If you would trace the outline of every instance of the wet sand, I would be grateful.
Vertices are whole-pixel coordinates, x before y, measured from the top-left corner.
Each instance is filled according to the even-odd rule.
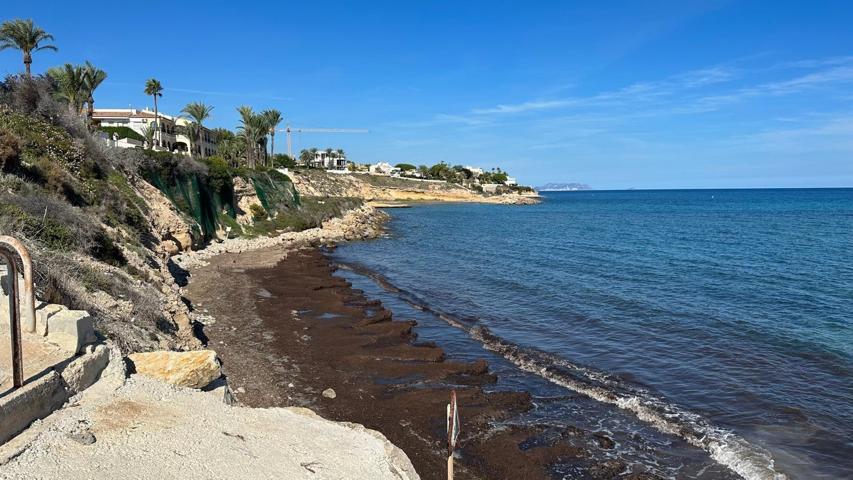
[[[354,422],[379,431],[407,453],[422,478],[435,479],[446,477],[445,407],[452,388],[457,390],[462,423],[456,479],[553,478],[553,465],[569,466],[582,478],[655,478],[644,474],[621,476],[627,466],[617,461],[598,463],[590,459],[590,448],[613,449],[613,441],[599,434],[578,429],[535,425],[515,426],[502,423],[532,408],[527,392],[487,392],[483,390],[496,380],[485,361],[469,363],[447,361],[440,345],[418,343],[415,322],[397,319],[377,301],[367,298],[343,279],[335,276],[333,264],[316,248],[287,253],[281,248],[214,257],[208,266],[193,270],[186,294],[196,313],[215,317],[199,332],[220,355],[226,376],[239,402],[252,407],[305,406],[332,420]],[[333,388],[336,398],[328,398],[321,392]]]

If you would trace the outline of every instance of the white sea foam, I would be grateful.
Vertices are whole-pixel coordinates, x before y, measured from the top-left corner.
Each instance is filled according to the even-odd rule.
[[[481,326],[468,330],[472,337],[482,342],[486,348],[499,354],[523,370],[540,376],[555,384],[631,412],[641,420],[650,424],[660,431],[680,437],[689,443],[707,451],[711,458],[748,480],[786,480],[787,476],[775,470],[772,456],[762,449],[751,444],[732,432],[712,426],[700,416],[658,399],[639,389],[624,385],[607,374],[576,365],[548,354],[524,349],[500,340]],[[555,367],[568,371],[564,373],[559,371]],[[451,322],[460,327],[459,322]]]
[[[726,466],[746,480],[787,480],[788,476],[775,470],[773,458],[769,453],[732,432],[711,425],[700,415],[682,409],[651,394],[644,390],[621,381],[606,373],[574,364],[556,356],[531,349],[525,349],[507,342],[491,333],[486,327],[472,326],[451,316],[433,309],[410,293],[397,288],[380,275],[363,269],[346,266],[351,270],[366,275],[387,290],[398,294],[411,305],[420,310],[431,312],[450,325],[463,330],[490,350],[502,356],[523,370],[540,376],[555,384],[633,413],[636,417],[662,432],[680,437],[689,443],[708,452],[710,457],[718,463]]]

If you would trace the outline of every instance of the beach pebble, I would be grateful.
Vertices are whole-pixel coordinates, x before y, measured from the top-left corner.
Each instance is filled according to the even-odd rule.
[[[322,392],[322,396],[326,398],[332,399],[336,398],[336,393],[332,388],[328,388]]]
[[[96,443],[96,438],[92,433],[88,431],[77,433],[69,435],[71,439],[83,445],[90,445]]]

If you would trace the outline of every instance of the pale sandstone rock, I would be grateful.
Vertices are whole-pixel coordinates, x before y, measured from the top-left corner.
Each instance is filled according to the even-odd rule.
[[[86,348],[86,353],[72,361],[61,373],[62,378],[68,387],[69,391],[69,395],[74,395],[84,390],[96,382],[110,360],[110,350],[104,345],[99,345],[93,348],[90,346]]]
[[[94,332],[93,321],[88,312],[81,310],[62,310],[49,317],[47,327],[47,341],[54,344],[67,351],[77,353],[82,352],[84,346],[97,340]]]
[[[149,207],[148,217],[160,238],[162,247],[171,255],[178,252],[191,250],[193,244],[192,229],[180,214],[171,201],[156,188],[144,181],[137,181],[134,186]]]
[[[64,305],[54,304],[46,304],[37,310],[36,311],[36,333],[42,336],[46,336],[48,332],[49,319],[58,313],[68,309]]]
[[[262,205],[253,184],[245,180],[241,177],[234,177],[233,182],[234,194],[237,201],[237,208],[238,210],[236,219],[239,224],[244,226],[253,224],[253,220],[251,212],[251,204]]]
[[[221,376],[221,368],[215,352],[211,350],[201,350],[184,352],[162,351],[130,354],[128,358],[133,364],[137,373],[144,376],[151,377],[178,386],[193,388],[203,388]]]

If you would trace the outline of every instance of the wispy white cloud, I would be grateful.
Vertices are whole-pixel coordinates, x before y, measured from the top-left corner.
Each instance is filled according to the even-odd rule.
[[[736,135],[722,141],[724,146],[741,150],[794,152],[799,151],[815,151],[817,145],[824,150],[837,150],[849,152],[853,152],[853,113],[842,115],[837,115],[815,121],[811,119],[803,119],[806,123],[797,127],[772,128],[750,133]],[[789,123],[797,121],[790,119]]]
[[[191,93],[191,94],[215,96],[246,98],[253,98],[280,101],[291,101],[292,97],[286,97],[261,93],[241,92],[236,92],[209,90],[189,89],[172,87],[163,88],[167,92]],[[140,85],[137,83],[111,81],[107,80],[103,85],[108,86],[134,87]]]
[[[800,93],[819,87],[841,83],[848,83],[853,82],[853,66],[844,66],[831,68],[785,80],[765,83],[750,87],[746,87],[727,93],[702,97],[695,101],[692,106],[696,112],[716,110],[724,106],[739,102],[747,99],[764,96],[782,96]]]
[[[853,57],[835,57],[826,59],[808,59],[788,63],[786,69],[791,70],[811,67],[814,71],[786,79],[743,86],[749,79],[750,70],[718,65],[677,74],[658,81],[638,82],[616,90],[606,91],[591,95],[549,99],[536,99],[515,103],[504,103],[489,107],[475,108],[464,114],[441,114],[432,119],[432,124],[456,123],[474,126],[487,124],[486,118],[572,109],[576,111],[591,112],[597,109],[621,109],[623,117],[630,118],[669,115],[695,114],[716,111],[739,102],[762,96],[787,96],[805,92],[811,89],[853,82]],[[724,88],[736,80],[741,86],[728,89]]]

